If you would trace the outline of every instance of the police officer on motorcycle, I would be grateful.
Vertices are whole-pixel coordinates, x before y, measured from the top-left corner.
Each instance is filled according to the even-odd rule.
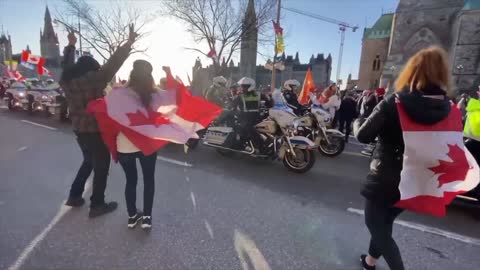
[[[213,78],[213,84],[207,91],[205,95],[205,99],[221,107],[225,107],[225,100],[227,96],[227,79],[222,76],[218,76]]]
[[[240,134],[248,139],[251,139],[256,149],[262,152],[264,148],[263,144],[263,140],[260,135],[256,130],[255,126],[260,120],[260,110],[262,99],[262,95],[255,90],[256,85],[254,80],[248,77],[244,77],[238,81],[238,84],[241,89],[242,93],[233,100],[231,105],[233,109],[238,111],[240,113],[239,117],[241,130],[238,130]]]
[[[296,93],[297,90],[301,83],[294,79],[292,79],[290,80],[285,81],[284,85],[283,94],[285,100],[290,108],[292,108],[295,114],[300,115],[305,111],[305,107],[298,102],[298,97]]]

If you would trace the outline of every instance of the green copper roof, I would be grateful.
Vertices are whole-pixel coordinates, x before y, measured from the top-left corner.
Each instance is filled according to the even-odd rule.
[[[465,0],[465,4],[463,9],[465,10],[480,9],[480,0]]]
[[[363,38],[372,39],[379,39],[386,38],[390,37],[394,14],[383,14],[376,22],[371,28],[367,28],[365,29]]]

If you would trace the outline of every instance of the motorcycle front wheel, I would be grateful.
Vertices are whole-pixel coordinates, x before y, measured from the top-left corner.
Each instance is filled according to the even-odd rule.
[[[283,162],[286,167],[291,171],[298,173],[304,173],[308,171],[312,168],[315,163],[315,154],[313,150],[294,148],[295,155],[291,152],[287,152],[284,157]]]
[[[345,145],[345,141],[344,137],[338,136],[330,136],[329,139],[330,143],[329,143],[325,140],[321,140],[318,149],[321,154],[325,156],[331,157],[335,157],[339,155],[344,151]]]

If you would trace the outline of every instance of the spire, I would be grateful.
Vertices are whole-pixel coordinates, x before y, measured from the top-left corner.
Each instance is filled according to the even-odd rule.
[[[26,50],[28,53],[31,53],[31,51],[29,46],[27,43]]]
[[[229,63],[229,67],[231,67],[231,68],[235,66],[233,60],[231,59]]]
[[[247,8],[245,13],[244,22],[243,21],[245,29],[250,29],[254,27],[256,27],[257,22],[257,18],[256,16],[254,0],[249,0]]]
[[[57,43],[59,42],[56,39],[54,30],[52,22],[52,20],[48,6],[46,6],[44,21],[44,25],[42,37],[43,40],[53,41]]]
[[[295,64],[300,64],[299,55],[298,50],[295,55],[295,59],[294,60]]]

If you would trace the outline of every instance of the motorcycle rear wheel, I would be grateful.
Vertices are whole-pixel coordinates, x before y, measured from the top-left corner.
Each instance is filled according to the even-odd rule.
[[[291,171],[297,173],[304,173],[308,171],[312,168],[315,163],[315,154],[313,150],[294,148],[295,156],[291,152],[287,152],[284,157],[283,162],[286,167]]]

